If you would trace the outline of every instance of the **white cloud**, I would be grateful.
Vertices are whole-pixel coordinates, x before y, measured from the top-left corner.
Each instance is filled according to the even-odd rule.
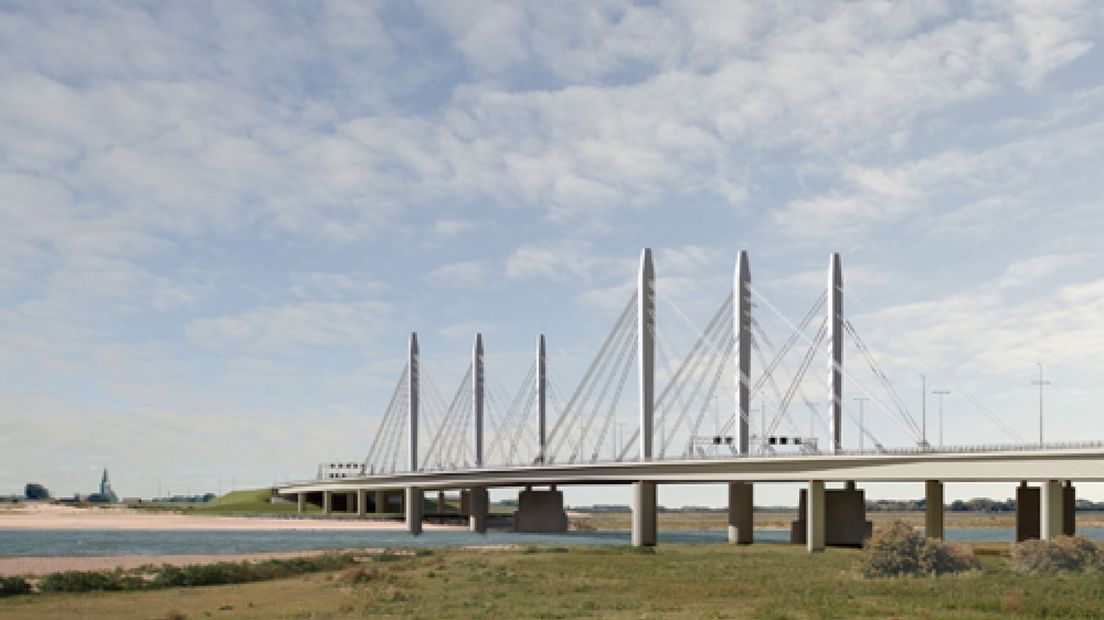
[[[485,278],[486,270],[482,262],[477,260],[470,260],[444,264],[427,273],[422,279],[434,287],[450,288],[461,287],[478,286],[482,284]]]

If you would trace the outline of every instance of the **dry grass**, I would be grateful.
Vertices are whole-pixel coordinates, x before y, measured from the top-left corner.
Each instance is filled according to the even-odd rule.
[[[1099,575],[1028,576],[1012,571],[1007,557],[984,556],[982,572],[937,578],[864,580],[857,573],[858,551],[833,549],[811,556],[799,547],[764,545],[747,547],[666,545],[646,554],[624,547],[586,548],[532,548],[489,551],[441,550],[427,556],[403,555],[370,562],[363,573],[357,570],[252,584],[131,593],[126,592],[17,597],[0,606],[0,619],[80,617],[129,619],[178,617],[279,618],[757,618],[973,618],[1102,617],[1104,610],[1099,594]]]

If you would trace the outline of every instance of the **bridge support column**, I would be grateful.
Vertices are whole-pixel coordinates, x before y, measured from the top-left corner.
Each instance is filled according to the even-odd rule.
[[[1015,541],[1019,542],[1040,537],[1040,490],[1036,488],[1027,486],[1026,481],[1022,481],[1016,490],[1016,506]]]
[[[826,497],[824,481],[815,480],[809,482],[806,505],[806,543],[808,552],[815,552],[824,551],[826,544]]]
[[[356,492],[356,509],[358,517],[365,517],[367,513],[367,490],[363,489],[358,489]]]
[[[753,539],[753,487],[751,483],[743,482],[734,482],[728,484],[728,542],[734,544],[751,544]]]
[[[385,492],[381,490],[376,490],[374,493],[374,513],[382,513],[387,511],[386,495]]]
[[[323,497],[323,513],[327,515],[332,514],[332,509],[333,505],[332,498],[332,491],[323,491],[322,495]]]
[[[489,499],[486,487],[473,487],[470,493],[470,505],[469,528],[471,532],[480,533],[485,533],[487,529],[487,518],[489,510]]]
[[[406,489],[405,514],[405,519],[408,532],[412,534],[420,534],[422,530],[423,494],[421,487],[410,487]]]
[[[444,514],[447,506],[446,501],[446,496],[445,491],[441,490],[442,491],[438,491],[437,498],[437,512],[440,514]]]
[[[1056,480],[1045,480],[1041,486],[1040,509],[1040,536],[1042,540],[1052,540],[1062,535],[1064,523],[1064,490],[1060,481]]]
[[[944,539],[944,507],[943,500],[944,492],[943,483],[938,480],[926,480],[925,485],[925,536],[929,539]]]
[[[1067,480],[1063,489],[1063,521],[1062,534],[1068,536],[1073,536],[1076,532],[1076,495],[1075,487],[1073,487],[1071,481]]]
[[[631,540],[632,546],[655,546],[657,538],[657,496],[655,483],[647,481],[633,483],[632,525]]]
[[[306,505],[306,494],[301,492],[297,494],[297,514],[301,515],[305,513]]]

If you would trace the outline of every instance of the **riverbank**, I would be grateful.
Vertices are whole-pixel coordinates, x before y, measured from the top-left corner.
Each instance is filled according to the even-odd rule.
[[[164,531],[267,531],[290,530],[347,531],[401,531],[406,528],[401,518],[383,519],[313,518],[259,516],[255,517],[187,514],[138,510],[119,506],[91,507],[75,507],[53,504],[26,503],[0,510],[0,530],[141,530]],[[431,530],[462,530],[464,526],[426,523],[423,528]]]
[[[810,555],[803,548],[784,546],[695,546],[667,545],[645,552],[626,547],[577,548],[541,547],[436,550],[364,563],[356,568],[258,583],[136,592],[101,592],[11,597],[0,606],[0,620],[32,617],[44,620],[78,617],[111,618],[120,620],[221,617],[247,618],[495,618],[576,617],[627,618],[831,618],[854,617],[937,618],[1075,618],[1100,617],[1099,574],[1027,575],[1012,570],[1005,545],[981,548],[982,571],[934,578],[864,580],[855,569],[860,552],[836,548]]]

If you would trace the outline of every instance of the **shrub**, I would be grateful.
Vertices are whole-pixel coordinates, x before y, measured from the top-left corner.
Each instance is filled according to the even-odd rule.
[[[73,593],[95,591],[111,591],[127,589],[128,584],[125,580],[123,573],[116,571],[66,571],[48,575],[39,582],[38,589],[42,592],[66,592]]]
[[[860,573],[867,578],[939,575],[979,569],[981,564],[968,547],[961,545],[952,545],[934,540],[927,540],[912,528],[897,520],[887,528],[879,531],[867,542],[860,560]]]
[[[30,583],[20,577],[0,577],[0,597],[20,595],[23,594],[29,594],[32,590]]]
[[[1082,536],[1062,536],[1052,541],[1028,540],[1013,545],[1011,554],[1013,566],[1019,571],[1029,573],[1078,572],[1089,570],[1099,570],[1104,562],[1100,547]]]

